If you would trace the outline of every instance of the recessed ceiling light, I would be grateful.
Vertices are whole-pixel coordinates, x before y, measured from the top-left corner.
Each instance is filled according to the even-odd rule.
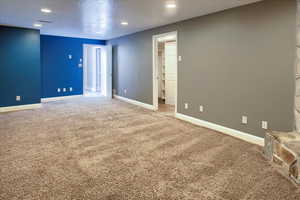
[[[53,11],[47,8],[43,8],[42,7],[41,12],[47,13],[51,13]]]
[[[166,6],[168,8],[176,8],[178,6],[174,3],[167,3]]]
[[[123,21],[122,20],[121,25],[126,26],[130,23],[127,23],[129,22]]]
[[[36,23],[35,22],[34,27],[42,27],[42,24]]]

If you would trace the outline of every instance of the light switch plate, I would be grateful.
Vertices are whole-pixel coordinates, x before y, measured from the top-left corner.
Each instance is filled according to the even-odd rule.
[[[124,94],[127,94],[127,89],[124,89]]]
[[[73,90],[72,86],[71,88],[70,86],[69,91],[72,92]]]
[[[60,87],[59,89],[58,87],[57,92],[60,93],[61,91]]]
[[[21,96],[16,96],[16,101],[21,101]]]
[[[63,92],[66,92],[66,88],[63,88]]]

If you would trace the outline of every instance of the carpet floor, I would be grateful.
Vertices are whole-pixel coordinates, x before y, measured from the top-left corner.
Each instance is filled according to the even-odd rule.
[[[199,200],[300,200],[300,190],[279,173],[263,158],[262,148],[214,131],[192,125],[176,119],[167,113],[161,112],[153,112],[115,100],[106,100],[96,97],[85,98],[83,97],[65,101],[45,103],[42,109],[22,111],[0,114],[0,200],[26,199],[57,200],[79,200],[83,199],[92,200],[124,200],[135,199],[175,200],[180,199]]]

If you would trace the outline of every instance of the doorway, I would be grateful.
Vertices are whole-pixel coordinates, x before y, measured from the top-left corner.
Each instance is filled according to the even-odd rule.
[[[153,81],[153,104],[156,110],[164,112],[169,112],[176,113],[177,111],[177,64],[178,66],[177,59],[177,32],[167,33],[153,36]]]
[[[112,98],[112,47],[109,45],[96,45],[84,44],[83,49],[84,49],[83,58],[83,87],[83,92],[84,96],[100,96],[110,98]]]

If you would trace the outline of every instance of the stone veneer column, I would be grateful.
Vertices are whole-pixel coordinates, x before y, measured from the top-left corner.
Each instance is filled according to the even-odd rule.
[[[296,69],[296,91],[295,108],[295,113],[296,125],[296,129],[299,133],[300,131],[300,0],[297,0],[297,38],[296,50],[297,50]]]
[[[300,133],[294,132],[288,132],[290,133],[283,132],[279,132],[267,132],[265,139],[265,146],[264,153],[267,159],[272,162],[281,167],[283,173],[292,179],[295,183],[300,184]]]

